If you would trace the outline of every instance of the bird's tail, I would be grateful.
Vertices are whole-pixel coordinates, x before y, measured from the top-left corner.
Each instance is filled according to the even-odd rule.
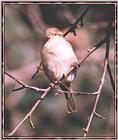
[[[70,94],[65,93],[65,97],[67,102],[68,113],[76,112],[77,111],[75,103],[73,96],[74,95],[70,93]]]
[[[76,105],[74,99],[73,95],[74,96],[72,93],[63,93],[65,94],[66,101],[67,103],[68,113],[76,112],[77,110]],[[60,83],[60,85],[61,89],[65,91],[69,91],[70,92],[71,90],[70,91],[71,87],[71,83]]]

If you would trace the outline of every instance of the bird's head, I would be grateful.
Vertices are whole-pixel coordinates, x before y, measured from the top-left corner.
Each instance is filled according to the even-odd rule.
[[[59,36],[63,36],[63,34],[58,28],[52,27],[53,28],[48,28],[46,31],[46,36],[49,38],[51,38],[57,35]]]

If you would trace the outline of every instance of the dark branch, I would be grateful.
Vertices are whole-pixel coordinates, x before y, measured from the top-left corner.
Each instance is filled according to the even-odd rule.
[[[107,46],[106,51],[106,56],[105,56],[109,61],[109,53],[110,41],[110,37],[112,30],[113,16],[110,17],[112,17],[109,22],[107,31],[106,32],[106,48]],[[111,70],[109,63],[108,62],[107,69],[111,83],[114,93],[115,93],[115,82],[114,82]]]
[[[77,27],[78,22],[80,21],[81,22],[81,26],[83,26],[83,19],[85,15],[88,11],[90,7],[90,5],[89,5],[79,18],[72,24],[71,25],[71,26],[63,36],[65,37],[69,32],[73,32],[74,34],[75,35],[76,35],[76,31],[75,30]]]
[[[21,87],[14,89],[12,89],[12,92],[24,89],[25,87],[26,86],[21,86]]]
[[[36,76],[39,71],[39,70],[43,71],[42,66],[41,62],[39,66],[37,66],[37,68],[36,72],[32,75],[31,79],[32,79]]]
[[[109,76],[111,82],[112,88],[115,94],[115,83],[113,79],[111,70],[109,62],[108,61],[107,69]]]

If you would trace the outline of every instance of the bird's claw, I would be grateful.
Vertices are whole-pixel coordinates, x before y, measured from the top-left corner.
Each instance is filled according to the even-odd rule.
[[[77,70],[80,66],[76,63],[78,62],[74,62],[72,65],[72,67],[76,68]]]

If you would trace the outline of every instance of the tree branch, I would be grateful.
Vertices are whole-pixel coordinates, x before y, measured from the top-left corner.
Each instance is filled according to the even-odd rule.
[[[47,97],[47,95],[51,89],[51,87],[48,87],[42,95],[37,101],[34,105],[29,112],[22,120],[14,129],[12,132],[7,135],[10,136],[14,135],[14,134],[17,130],[24,122],[26,120],[30,117],[31,117],[32,114],[35,110],[39,104],[44,98],[46,95]]]
[[[107,69],[109,76],[111,82],[112,88],[115,94],[115,83],[113,79],[111,70],[109,62],[108,61]]]
[[[70,70],[66,73],[64,74],[64,78],[63,76],[61,80],[67,77],[69,73],[70,74],[75,68],[79,68],[82,63],[95,51],[99,48],[106,42],[106,38],[104,38],[100,41],[95,45],[94,44],[95,47],[88,51],[86,55],[85,53],[85,57],[84,55],[80,60],[79,62],[78,60],[78,63],[72,66]]]
[[[85,131],[84,136],[85,138],[89,130],[93,117],[95,114],[97,105],[101,92],[101,90],[103,86],[105,80],[105,76],[107,68],[108,60],[107,62],[107,58],[105,61],[103,75],[102,76],[101,83],[97,92],[98,92],[97,97],[96,95],[96,99],[93,110],[91,114],[86,128],[84,128]]]
[[[101,115],[96,112],[93,114],[95,115],[101,119],[107,120],[106,119],[106,118],[101,116]]]
[[[39,70],[43,71],[42,65],[40,61],[39,67],[38,65],[37,68],[36,72],[32,75],[31,79],[32,79],[36,76],[39,71]]]
[[[47,89],[43,89],[32,86],[29,86],[25,84],[21,81],[17,79],[11,75],[6,72],[5,73],[5,74],[15,81],[21,85],[21,87],[16,89],[11,90],[14,91],[20,90],[26,88],[33,90],[35,90],[37,92],[45,92],[46,90]]]
[[[75,96],[82,95],[94,95],[92,96],[99,94],[96,92],[88,93],[75,91],[69,91],[57,90],[57,92],[65,93],[70,94],[74,94]]]
[[[87,124],[86,128],[83,129],[85,133],[84,132],[84,136],[85,138],[89,130],[92,120],[94,115],[98,116],[103,119],[103,117],[102,117],[97,113],[96,115],[96,108],[99,100],[100,94],[101,96],[101,92],[105,79],[105,75],[107,70],[108,64],[109,53],[110,45],[110,38],[112,27],[112,25],[113,19],[109,21],[106,34],[106,51],[105,55],[104,68],[102,76],[100,85],[97,92],[99,93],[97,94],[93,110],[89,118],[88,124]]]
[[[73,32],[74,34],[75,35],[76,35],[76,31],[74,30],[77,28],[77,24],[80,20],[81,24],[82,27],[83,25],[83,19],[85,15],[88,11],[90,7],[90,4],[86,9],[76,21],[72,24],[71,25],[71,26],[63,36],[65,37],[69,32]]]
[[[31,119],[31,116],[28,117],[31,128],[34,129],[35,128]]]
[[[109,55],[110,41],[110,37],[112,30],[113,17],[111,14],[111,19],[110,19],[106,33],[106,48],[107,46],[106,51],[106,56],[105,56],[109,61]],[[111,74],[111,69],[109,64],[108,62],[107,69],[109,76],[112,86],[114,92],[115,94],[115,83],[113,79],[112,72]]]

